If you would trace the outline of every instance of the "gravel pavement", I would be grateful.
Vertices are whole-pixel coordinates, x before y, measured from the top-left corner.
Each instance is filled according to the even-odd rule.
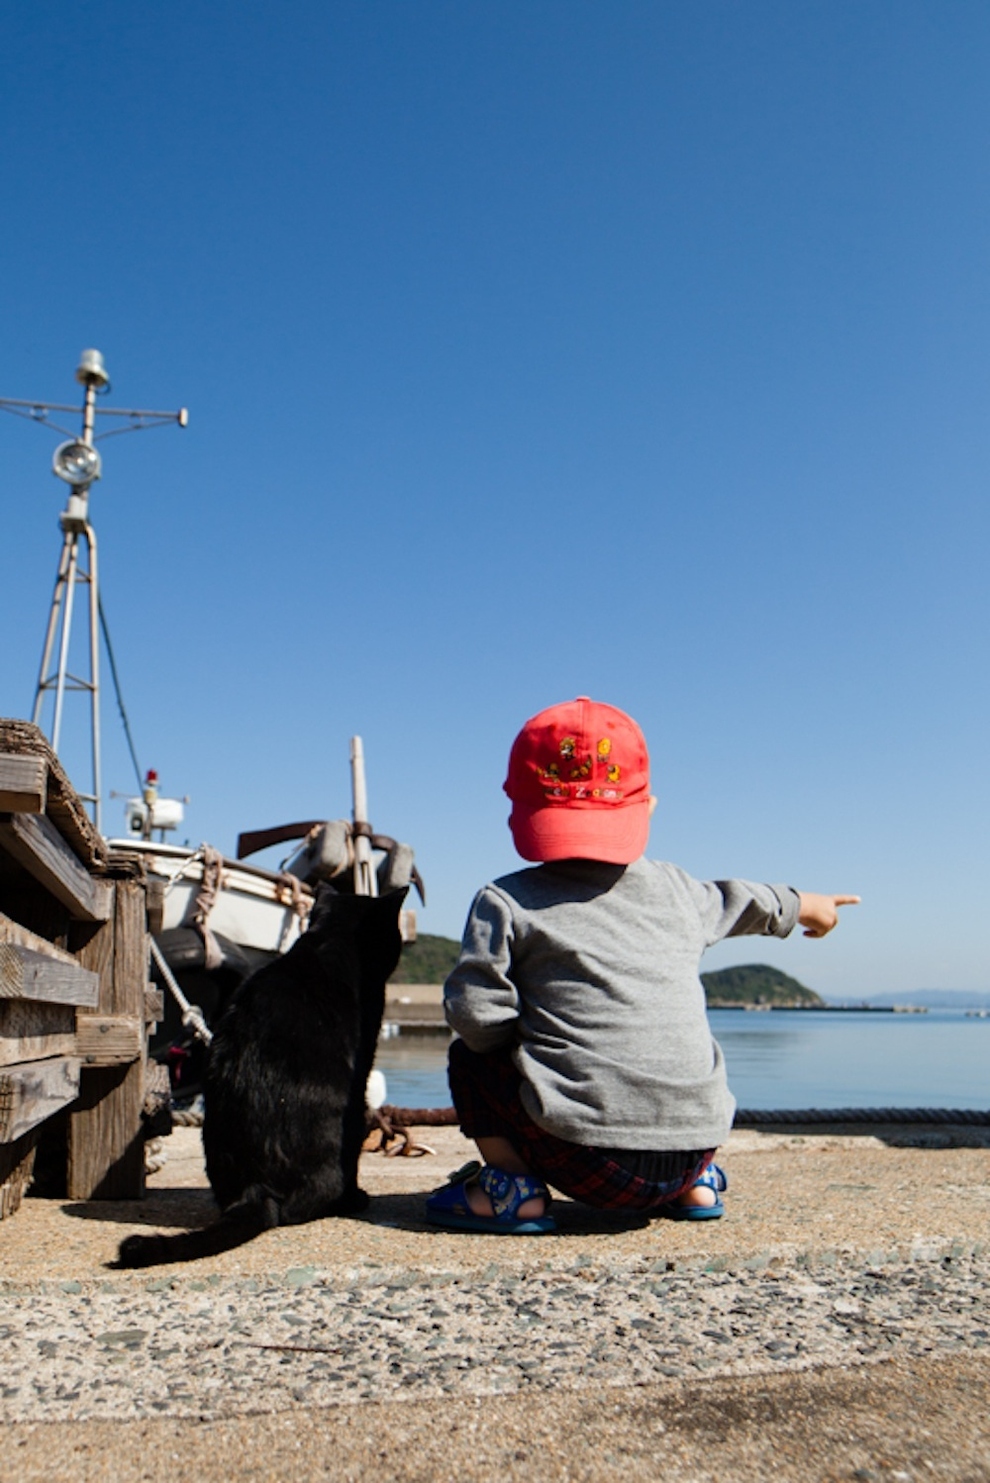
[[[515,1477],[594,1478],[758,1479],[923,1478],[990,1480],[990,1155],[986,1131],[872,1129],[825,1134],[737,1132],[719,1158],[731,1176],[725,1220],[694,1224],[622,1219],[558,1202],[558,1236],[510,1239],[436,1232],[423,1222],[423,1196],[472,1151],[454,1130],[429,1131],[436,1155],[413,1160],[364,1155],[361,1181],[376,1197],[367,1216],[270,1232],[244,1248],[192,1265],[119,1273],[111,1265],[119,1237],[144,1224],[169,1229],[210,1217],[197,1129],[178,1129],[144,1204],[77,1204],[29,1198],[0,1229],[0,1418],[5,1424],[0,1478],[156,1479],[184,1475],[286,1479]]]

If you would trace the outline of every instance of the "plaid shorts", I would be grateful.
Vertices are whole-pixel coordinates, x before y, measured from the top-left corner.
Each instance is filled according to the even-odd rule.
[[[693,1184],[710,1163],[716,1150],[690,1151],[665,1151],[655,1154],[588,1147],[563,1140],[538,1126],[527,1114],[520,1100],[521,1077],[508,1050],[479,1054],[471,1051],[462,1040],[453,1040],[449,1050],[448,1076],[452,1098],[464,1134],[473,1139],[499,1135],[508,1139],[533,1172],[567,1196],[599,1209],[648,1211],[673,1201]]]

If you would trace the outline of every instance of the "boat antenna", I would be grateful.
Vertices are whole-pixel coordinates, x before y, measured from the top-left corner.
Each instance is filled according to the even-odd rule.
[[[50,740],[55,753],[59,752],[65,694],[70,690],[89,694],[92,770],[92,792],[78,795],[91,806],[94,825],[101,829],[99,670],[99,638],[102,613],[99,595],[96,536],[89,519],[89,491],[102,472],[101,458],[94,444],[107,437],[174,422],[184,429],[189,423],[185,407],[176,412],[96,407],[96,399],[111,389],[102,354],[96,349],[83,350],[75,376],[84,389],[81,436],[76,437],[51,419],[51,413],[75,413],[77,406],[0,398],[0,410],[52,427],[70,438],[55,449],[52,472],[70,486],[68,501],[60,517],[63,539],[35,694],[32,721],[40,726],[46,695],[55,695]],[[71,674],[68,668],[75,589],[78,582],[89,587],[89,676]],[[127,419],[128,426],[116,426],[98,435],[95,430],[97,416]],[[111,668],[116,684],[116,668],[111,654]]]

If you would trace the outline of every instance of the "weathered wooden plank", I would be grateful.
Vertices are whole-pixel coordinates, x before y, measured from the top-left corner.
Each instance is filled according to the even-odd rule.
[[[149,878],[146,883],[146,889],[147,923],[148,929],[153,935],[157,935],[163,930],[165,905],[165,881],[155,878]]]
[[[25,927],[0,911],[0,944],[13,944],[28,948],[33,951],[51,958],[55,961],[74,966],[77,960],[71,953],[51,943],[48,939]]]
[[[121,881],[116,886],[112,1013],[143,1017],[145,992],[150,976],[150,949],[147,922],[146,892],[143,884]]]
[[[42,757],[18,755],[8,752],[0,752],[0,812],[21,812],[33,814],[44,813],[46,804],[48,769],[46,760]]]
[[[31,999],[66,1005],[97,1006],[99,998],[99,980],[97,975],[73,962],[65,962],[27,947],[0,942],[0,999]]]
[[[76,1026],[75,1051],[85,1066],[113,1066],[127,1064],[140,1058],[144,1050],[144,1019],[131,1016],[90,1015],[79,1015]]]
[[[83,1067],[79,1099],[68,1114],[67,1192],[71,1199],[141,1198],[144,1192],[144,1128],[142,1115],[145,1077],[144,993],[148,980],[148,942],[144,888],[140,883],[118,881],[113,884],[114,902],[113,919],[97,928],[79,951],[80,962],[101,976],[99,1017],[125,1016],[139,1023],[140,1055],[127,1065]],[[77,1036],[94,1011],[77,1010]]]
[[[22,720],[2,718],[0,722],[0,751],[11,754],[42,757],[48,767],[46,812],[64,838],[69,841],[77,856],[87,864],[102,864],[107,859],[107,846],[89,818],[83,803],[73,788],[58,758],[37,726]]]
[[[61,1057],[8,1066],[0,1070],[0,1143],[8,1143],[18,1138],[77,1097],[80,1085],[80,1062],[73,1057]]]
[[[47,817],[13,813],[0,816],[0,847],[19,862],[76,917],[87,921],[100,922],[109,917],[111,894],[107,883],[94,879],[76,857]]]
[[[0,1067],[59,1056],[74,1056],[76,1052],[76,1013],[71,1005],[50,1004],[26,1000],[0,1000]]]
[[[74,929],[80,938],[85,934],[86,941],[73,941],[76,959],[81,966],[95,973],[99,981],[99,993],[97,1005],[93,1012],[112,1013],[115,1008],[113,992],[114,940],[115,925],[111,915],[110,919],[95,926],[88,924]],[[111,883],[110,888],[112,899],[115,906],[116,885]],[[80,1014],[87,1012],[80,1009]]]
[[[114,1068],[109,1070],[93,1069],[81,1076],[81,1087],[86,1089],[85,1103],[81,1097],[67,1117],[66,1191],[70,1198],[89,1198],[94,1189],[107,1174],[106,1158],[111,1158],[112,1150],[101,1147],[106,1124],[114,1122],[111,1109],[101,1113],[97,1104],[99,1093],[104,1090],[110,1096],[119,1095],[119,1082],[123,1073]],[[88,925],[77,929],[79,936],[88,935],[77,947],[79,963],[97,974],[100,986],[98,1007],[95,1011],[79,1008],[76,1018],[77,1031],[83,1019],[93,1013],[111,1013],[113,1006],[113,953],[115,924],[112,918],[94,928]],[[116,885],[112,889],[116,905]]]
[[[164,992],[150,983],[145,989],[144,1000],[144,1017],[146,1023],[154,1023],[164,1019]]]
[[[30,1182],[34,1166],[39,1129],[35,1127],[13,1142],[0,1144],[0,1221],[14,1214],[20,1205],[22,1197]]]
[[[144,1064],[135,1060],[128,1066],[83,1068],[80,1078],[79,1099],[68,1115],[68,1147],[67,1194],[70,1199],[135,1199],[144,1197],[145,1171],[142,1111],[144,1096]]]

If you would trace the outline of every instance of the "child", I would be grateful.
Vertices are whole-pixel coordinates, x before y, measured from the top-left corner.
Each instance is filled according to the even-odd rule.
[[[703,950],[730,935],[787,935],[799,921],[807,936],[822,937],[837,924],[837,908],[859,897],[821,895],[743,881],[698,882],[676,866],[644,859],[652,806],[647,745],[636,722],[616,708],[579,697],[528,720],[512,746],[505,790],[513,804],[509,822],[517,852],[537,867],[517,871],[481,889],[470,909],[459,962],[445,984],[445,1015],[456,1035],[449,1052],[449,1083],[462,1130],[478,1144],[485,1166],[467,1165],[427,1200],[427,1218],[440,1227],[506,1234],[537,1234],[555,1230],[547,1184],[589,1205],[695,1220],[721,1217],[726,1177],[711,1160],[732,1125],[735,1104],[727,1086],[722,1052],[710,1033],[698,968]]]

